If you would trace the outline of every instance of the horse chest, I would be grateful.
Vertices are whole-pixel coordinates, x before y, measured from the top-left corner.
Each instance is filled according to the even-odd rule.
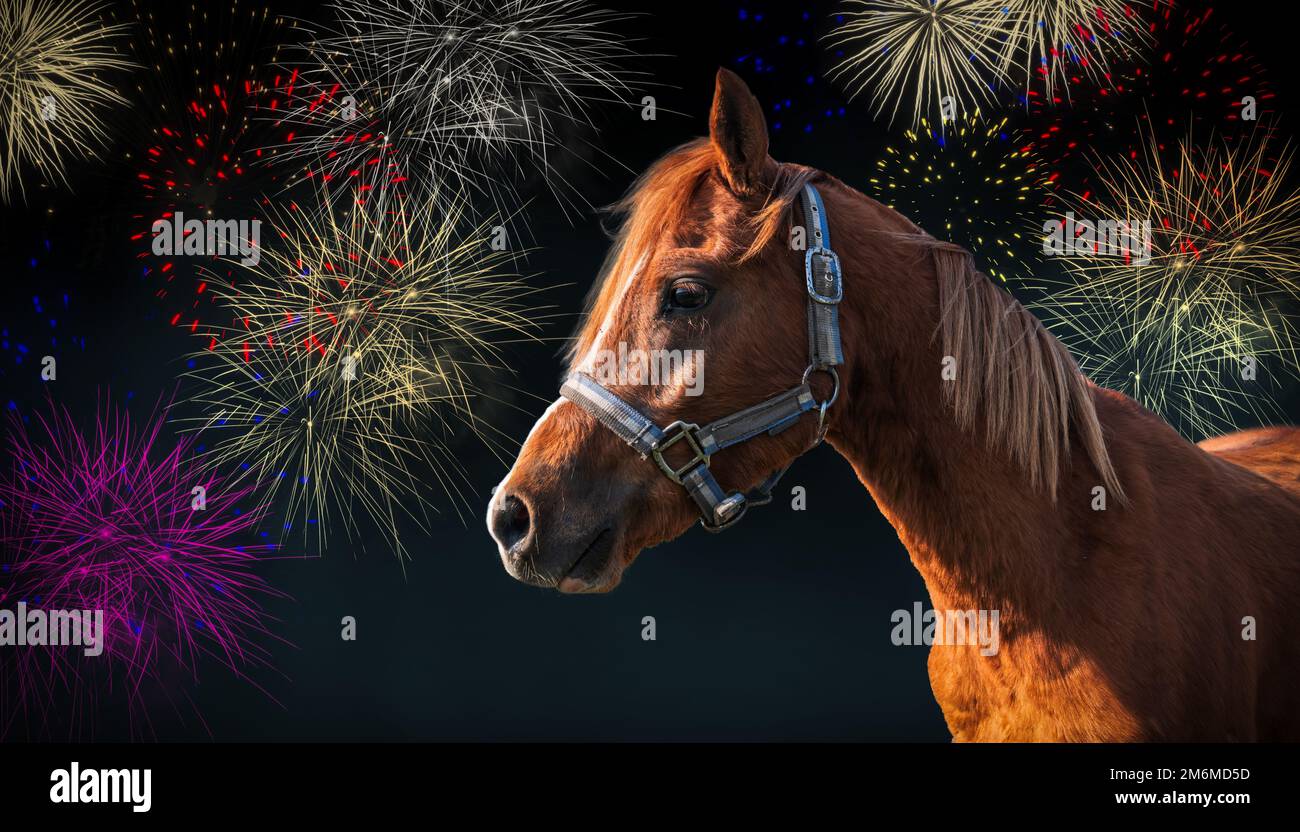
[[[1141,738],[1140,721],[1121,703],[1097,668],[1083,658],[1031,636],[1001,648],[996,656],[986,656],[971,647],[932,646],[928,663],[932,689],[955,741],[1129,741]]]

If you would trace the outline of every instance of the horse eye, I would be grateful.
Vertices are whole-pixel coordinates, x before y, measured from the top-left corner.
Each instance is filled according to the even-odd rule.
[[[691,311],[701,309],[710,301],[712,294],[712,288],[699,280],[687,278],[676,280],[670,287],[667,294],[666,306],[669,311]]]

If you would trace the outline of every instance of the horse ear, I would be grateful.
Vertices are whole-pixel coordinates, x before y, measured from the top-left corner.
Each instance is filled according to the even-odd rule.
[[[768,133],[760,104],[742,79],[732,71],[720,67],[717,74],[714,99],[710,116],[710,139],[718,158],[720,169],[724,179],[733,192],[740,196],[751,194],[760,189],[774,164],[768,155]]]

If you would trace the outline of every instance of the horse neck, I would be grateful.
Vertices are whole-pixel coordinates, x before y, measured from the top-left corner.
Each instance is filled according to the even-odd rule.
[[[892,314],[910,316],[890,320],[880,304],[853,292],[847,281],[841,313],[846,363],[841,374],[845,386],[828,434],[828,442],[848,460],[910,553],[936,604],[945,603],[954,608],[1015,608],[1048,597],[1061,576],[1054,570],[1051,552],[1059,551],[1070,531],[1066,516],[1043,488],[1030,487],[1028,478],[1009,457],[986,446],[982,431],[961,429],[943,393],[941,348],[934,336],[939,303],[918,303],[915,297],[900,302]],[[1086,483],[1072,481],[1067,468],[1058,489],[1058,499],[1087,499]],[[855,262],[900,262],[880,257]],[[843,252],[846,262],[856,255]]]

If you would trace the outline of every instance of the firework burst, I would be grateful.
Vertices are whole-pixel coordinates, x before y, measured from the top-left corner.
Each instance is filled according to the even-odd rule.
[[[273,545],[244,545],[255,534],[262,513],[254,507],[241,512],[250,490],[225,483],[198,467],[187,440],[165,449],[162,412],[156,411],[143,426],[133,425],[128,414],[105,403],[99,408],[92,431],[82,431],[67,410],[51,403],[49,415],[32,416],[36,429],[11,409],[9,443],[13,466],[0,479],[3,549],[0,559],[0,601],[7,609],[19,603],[47,610],[103,610],[102,654],[88,657],[80,648],[52,647],[4,651],[5,664],[0,675],[0,736],[16,724],[81,733],[98,691],[120,685],[139,731],[146,733],[152,704],[186,697],[184,683],[213,661],[238,675],[267,662],[262,641],[269,636],[260,602],[275,594],[256,573],[257,564],[277,548]]]
[[[33,166],[45,183],[67,182],[63,169],[70,159],[92,157],[104,144],[109,133],[102,118],[107,107],[126,103],[107,78],[113,72],[131,67],[118,51],[117,40],[126,27],[102,23],[99,4],[90,0],[76,0],[63,6],[51,0],[1,0],[0,5],[0,113],[0,201],[8,202],[15,189],[25,198],[22,169]]]
[[[1141,155],[1149,133],[1162,144],[1175,145],[1192,129],[1203,136],[1213,132],[1230,145],[1254,132],[1258,125],[1274,124],[1276,96],[1265,69],[1245,44],[1214,16],[1213,9],[1177,7],[1165,0],[1158,0],[1151,15],[1152,60],[1117,62],[1102,83],[1077,72],[1068,79],[1069,94],[1027,90],[1021,98],[1030,126],[1026,131],[1033,146],[1049,168],[1053,191],[1082,194],[1086,200],[1094,186],[1095,166],[1091,148],[1105,146],[1133,156]]]
[[[296,133],[286,149],[323,177],[352,177],[372,168],[393,144],[407,162],[401,171],[383,171],[377,184],[399,177],[425,196],[485,197],[498,215],[515,213],[518,193],[530,176],[550,186],[566,207],[577,194],[564,178],[558,158],[573,154],[584,132],[593,128],[591,109],[599,102],[630,103],[630,74],[620,64],[634,54],[612,28],[622,17],[594,8],[584,0],[462,0],[408,4],[385,0],[335,0],[338,24],[304,47],[304,58],[295,65],[290,81],[300,89],[299,102],[283,119]]]
[[[71,299],[67,293],[53,293],[52,296],[33,295],[30,299],[29,315],[24,319],[15,316],[4,321],[0,328],[0,353],[5,359],[0,365],[0,378],[7,383],[11,397],[23,384],[41,384],[41,365],[37,362],[49,355],[61,362],[65,355],[86,351],[86,338],[66,326],[60,327],[60,321],[66,322],[71,313]],[[8,312],[18,311],[16,303]]]
[[[1041,249],[1031,229],[1040,229],[1047,183],[1040,163],[1004,118],[985,123],[977,111],[961,119],[942,134],[923,118],[919,131],[906,131],[904,144],[886,146],[869,181],[872,194],[883,203],[903,213],[930,232],[970,249],[984,272],[1005,283],[1030,271],[1028,259]]]
[[[144,129],[126,156],[133,167],[137,198],[131,240],[136,247],[143,277],[165,309],[168,323],[208,335],[214,332],[212,297],[199,273],[200,261],[193,257],[155,254],[153,248],[155,221],[173,221],[178,213],[191,220],[261,218],[266,193],[281,188],[263,145],[276,143],[278,134],[272,120],[285,106],[279,90],[280,80],[271,68],[281,39],[291,27],[264,7],[235,5],[207,7],[197,4],[183,11],[182,23],[157,18],[177,13],[137,3],[138,36],[131,45],[136,60],[148,69],[138,81],[137,94],[150,118],[142,121]],[[205,264],[217,269],[214,259]]]
[[[770,127],[775,132],[800,130],[810,133],[824,125],[829,128],[847,122],[847,109],[844,94],[824,78],[820,67],[821,57],[816,47],[822,20],[802,7],[787,3],[754,3],[744,0],[736,15],[736,29],[725,34],[734,52],[736,69],[744,73],[756,97],[771,105]]]
[[[989,0],[851,0],[845,11],[845,23],[830,35],[830,41],[852,53],[833,68],[831,73],[853,96],[869,90],[876,117],[889,108],[889,122],[893,123],[905,101],[912,102],[911,123],[916,128],[925,118],[942,127],[946,118],[994,104],[993,89],[1008,77],[998,60],[1006,33],[1002,3]],[[951,113],[945,110],[944,99],[952,99]]]
[[[237,324],[194,356],[192,401],[207,414],[189,424],[206,431],[214,443],[209,462],[220,469],[241,468],[273,483],[269,500],[285,497],[286,532],[296,527],[323,547],[328,527],[339,521],[354,542],[360,517],[372,518],[400,557],[405,554],[397,527],[404,518],[424,525],[438,487],[459,506],[463,478],[451,443],[467,431],[496,449],[497,435],[477,414],[487,396],[478,383],[483,374],[501,366],[500,348],[511,339],[530,336],[537,323],[522,304],[532,290],[503,269],[511,254],[492,248],[489,228],[460,241],[454,238],[458,217],[442,218],[433,202],[385,216],[355,209],[340,213],[325,199],[319,214],[309,215],[292,207],[271,216],[278,237],[235,289],[217,282],[215,290]]]
[[[1068,91],[1071,74],[1082,73],[1098,83],[1108,79],[1112,64],[1118,59],[1131,59],[1140,53],[1149,40],[1148,26],[1136,9],[1152,4],[1147,0],[994,0],[994,4],[1005,17],[1004,27],[1007,35],[1000,48],[1000,65],[1005,73],[1027,79],[1026,87],[1039,83],[1050,98],[1058,87]]]
[[[1149,245],[1103,250],[1099,232],[1094,245],[1065,259],[1070,275],[1039,304],[1050,326],[1071,346],[1095,381],[1129,394],[1194,440],[1240,426],[1242,419],[1267,421],[1279,414],[1270,393],[1297,372],[1296,304],[1300,297],[1300,192],[1288,183],[1294,153],[1289,146],[1273,151],[1262,128],[1253,139],[1231,146],[1217,139],[1206,149],[1196,148],[1189,137],[1171,152],[1149,136],[1143,155],[1102,162],[1098,200],[1075,199],[1067,208],[1077,219],[1150,222]]]

